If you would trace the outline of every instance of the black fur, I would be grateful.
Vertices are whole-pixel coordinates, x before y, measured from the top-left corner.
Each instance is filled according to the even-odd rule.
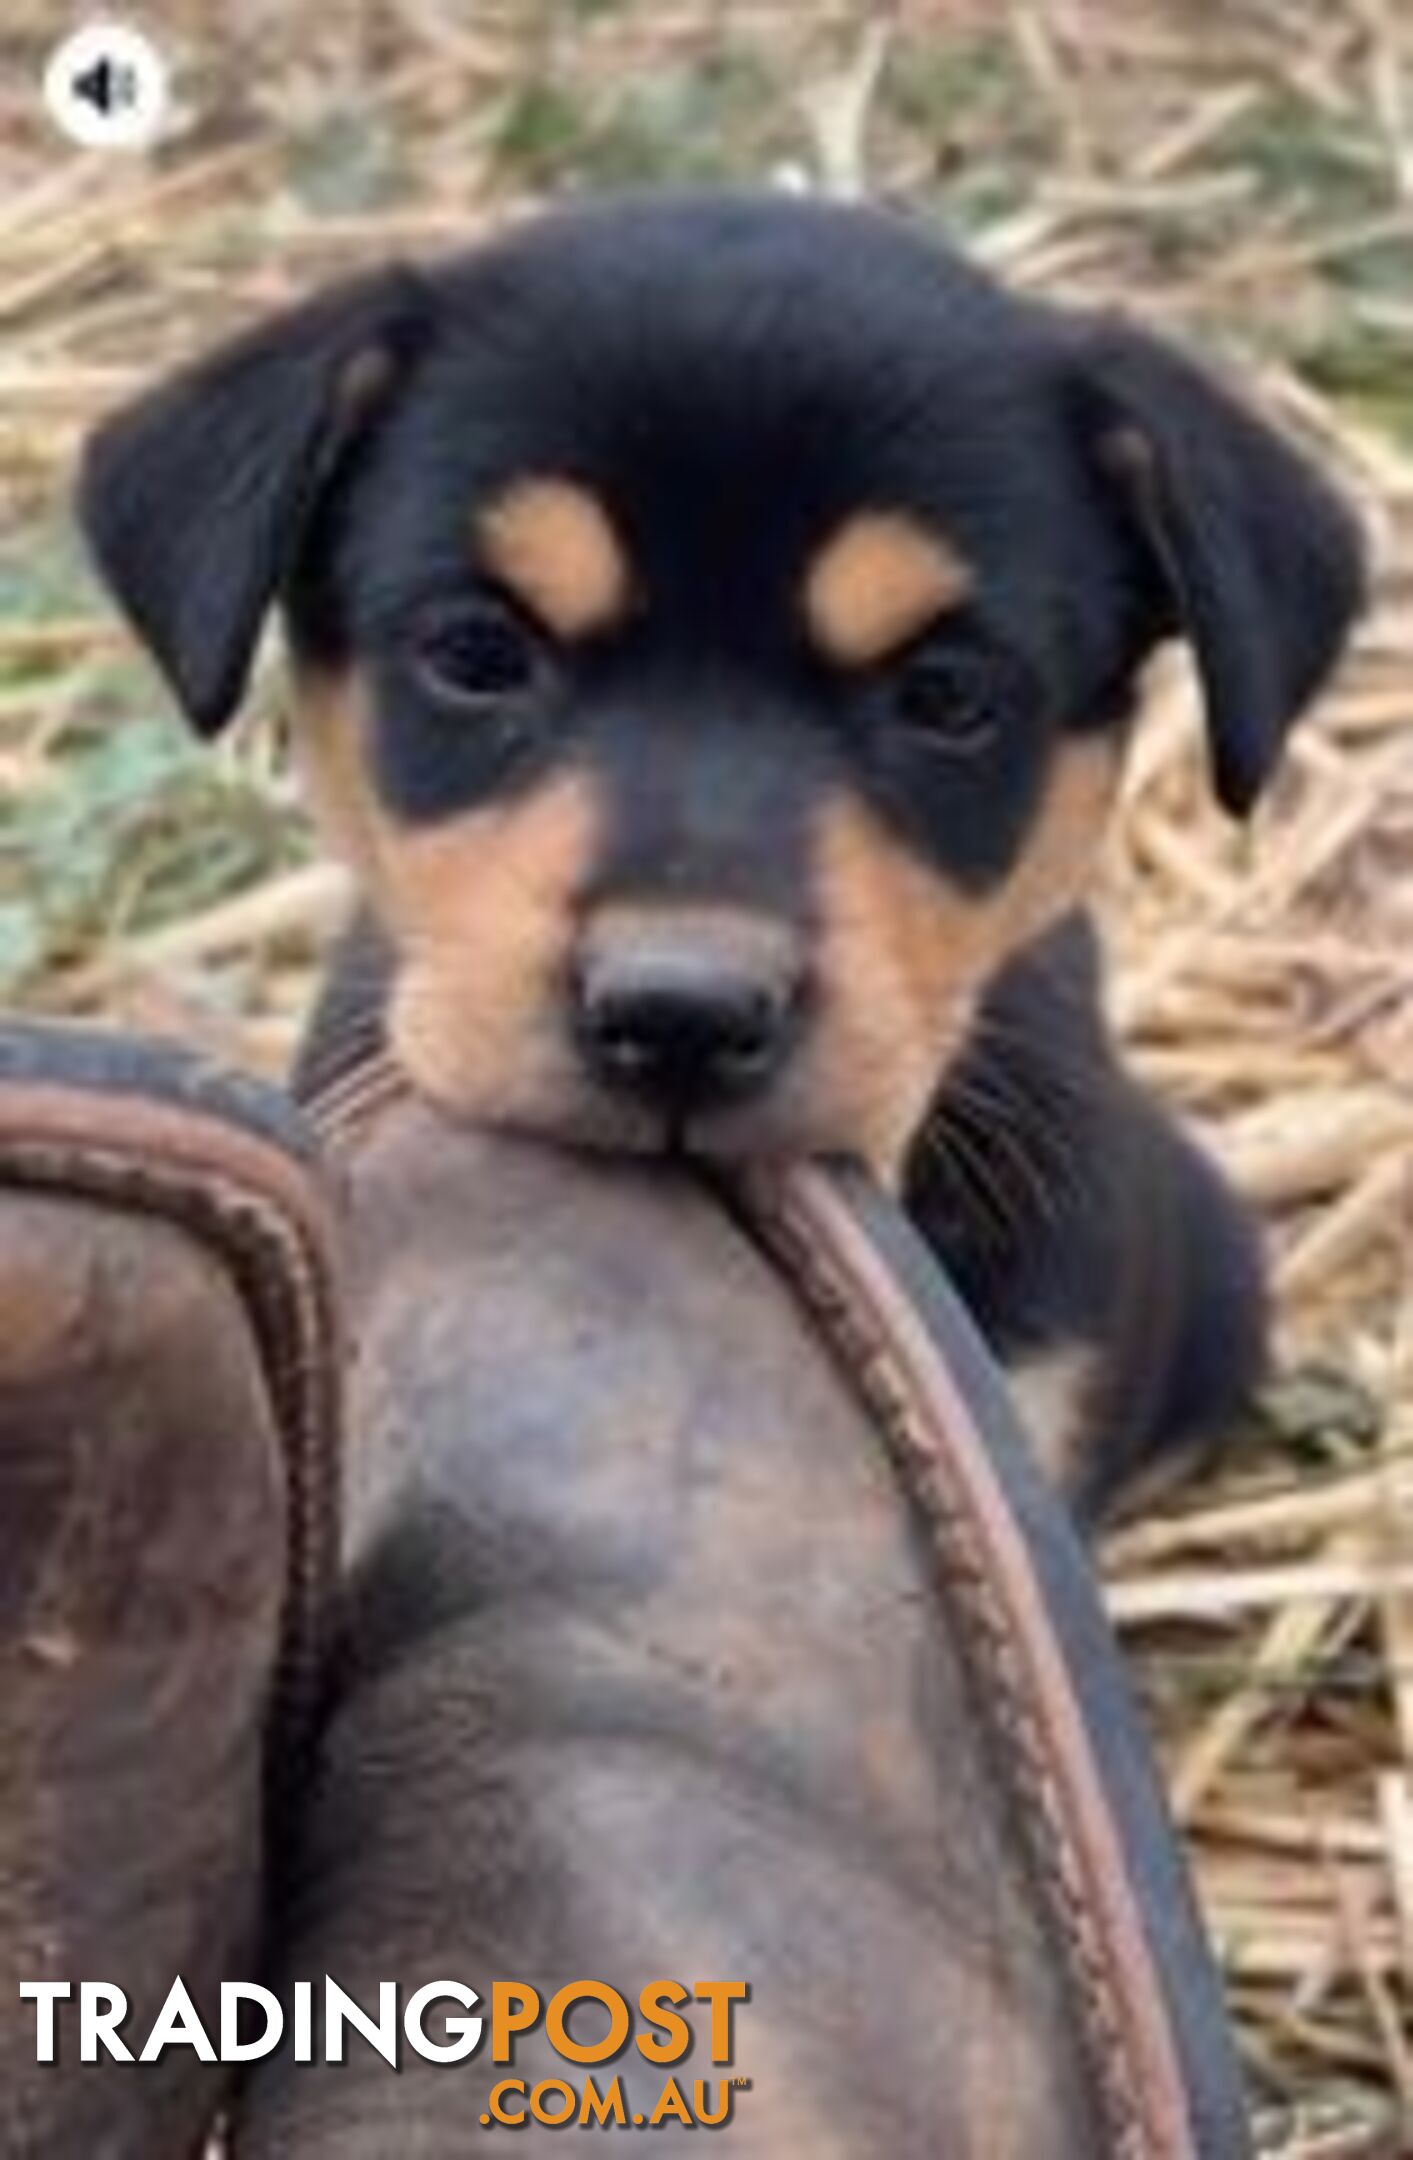
[[[88,444],[80,479],[78,515],[99,567],[163,669],[185,713],[203,734],[217,733],[241,702],[256,644],[270,608],[293,574],[323,492],[376,400],[373,378],[365,392],[349,371],[369,359],[394,371],[407,357],[424,314],[412,275],[395,270],[337,290],[226,347],[168,382],[99,431]]]
[[[1126,1480],[1169,1444],[1217,1432],[1236,1415],[1263,1367],[1266,1301],[1255,1226],[1206,1159],[1120,1066],[1102,1020],[1100,962],[1093,926],[1076,913],[1004,969],[983,1003],[966,1053],[944,1087],[913,1148],[906,1189],[910,1208],[1002,1360],[1016,1365],[1056,1344],[1092,1347],[1098,1380],[1088,1419],[1105,1444],[1081,1456],[1075,1497],[1086,1512],[1099,1512]]]
[[[1098,326],[1081,359],[1081,398],[1150,551],[1157,589],[1154,632],[1177,631],[1191,640],[1205,692],[1217,790],[1227,809],[1242,814],[1252,806],[1276,762],[1289,726],[1322,682],[1362,599],[1363,561],[1346,510],[1277,435],[1257,423],[1192,364],[1121,323]]]
[[[1019,857],[1051,760],[1064,737],[1126,727],[1138,667],[1162,637],[1189,637],[1205,688],[1215,785],[1230,810],[1246,811],[1269,775],[1287,731],[1334,661],[1362,594],[1362,554],[1349,516],[1301,456],[1195,367],[1121,321],[1068,315],[1012,296],[907,224],[862,208],[724,196],[620,201],[561,213],[444,267],[376,276],[280,318],[156,391],[99,432],[84,467],[80,511],[104,572],[199,729],[215,732],[238,706],[265,612],[278,603],[300,657],[335,664],[356,656],[375,688],[372,773],[389,811],[412,826],[523,792],[567,760],[607,776],[616,821],[597,875],[601,894],[670,877],[673,892],[745,903],[809,928],[805,843],[820,799],[850,794],[956,887],[984,896]],[[908,1200],[1003,1355],[1079,1340],[1102,1354],[1095,1420],[1106,1441],[1084,1482],[1096,1499],[1152,1450],[1229,1412],[1260,1364],[1263,1299],[1251,1228],[1214,1173],[1117,1065],[1102,1024],[1092,934],[1074,918],[1004,968],[911,1153]],[[651,590],[630,622],[544,664],[491,728],[452,727],[428,702],[413,637],[468,591],[470,506],[520,475],[569,475],[606,501]],[[985,755],[952,755],[906,717],[896,670],[830,668],[803,636],[794,597],[812,547],[852,511],[900,508],[941,526],[976,570],[975,601],[944,625],[944,680],[990,719]]]

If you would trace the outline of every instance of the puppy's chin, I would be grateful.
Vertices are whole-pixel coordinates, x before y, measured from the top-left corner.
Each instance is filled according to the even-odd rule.
[[[848,1158],[863,1162],[886,1186],[897,1186],[913,1123],[867,1115],[812,1097],[806,1086],[785,1083],[751,1101],[680,1115],[604,1091],[567,1060],[526,1056],[497,1081],[483,1068],[474,1077],[429,1054],[424,1040],[392,1030],[390,1044],[395,1060],[416,1091],[454,1122],[516,1134],[568,1148],[635,1157],[685,1157],[725,1167],[823,1157]]]
[[[525,1135],[567,1146],[642,1155],[664,1152],[670,1140],[663,1119],[632,1103],[620,1103],[596,1091],[581,1078],[572,1057],[543,1040],[520,1041],[512,1054],[494,1055],[486,1038],[468,1029],[437,1024],[436,1007],[397,986],[388,1015],[387,1040],[393,1060],[415,1091],[453,1122]]]
[[[851,1123],[819,1114],[807,1124],[797,1115],[782,1115],[767,1096],[757,1103],[681,1116],[599,1092],[591,1082],[554,1088],[510,1085],[493,1091],[469,1091],[399,1056],[398,1061],[416,1091],[452,1122],[520,1136],[568,1149],[636,1158],[676,1157],[727,1168],[811,1158],[846,1158],[864,1162],[885,1185],[897,1187],[907,1141],[878,1153]]]
[[[495,1029],[485,1011],[476,1014],[433,975],[414,966],[399,971],[388,1010],[387,1039],[393,1058],[417,1092],[456,1122],[515,1132],[571,1147],[638,1156],[683,1155],[722,1165],[839,1156],[861,1162],[887,1186],[897,1187],[911,1140],[926,1113],[938,1076],[938,1047],[867,1038],[850,1030],[841,1012],[836,1027],[822,1021],[770,1086],[749,1098],[681,1114],[601,1088],[579,1063],[567,1034],[550,1015],[521,1013],[515,1029]]]
[[[864,1164],[886,1187],[897,1187],[906,1150],[906,1139],[895,1140],[891,1130],[866,1117],[846,1114],[844,1107],[821,1100],[811,1102],[803,1088],[798,1097],[785,1087],[777,1095],[765,1095],[758,1101],[715,1110],[686,1120],[673,1139],[683,1153],[707,1163],[730,1167],[820,1158],[847,1159]]]
[[[452,1122],[528,1139],[569,1150],[645,1159],[681,1152],[669,1121],[633,1107],[595,1099],[587,1090],[579,1098],[519,1097],[513,1092],[478,1100],[439,1091],[410,1075],[419,1092]]]

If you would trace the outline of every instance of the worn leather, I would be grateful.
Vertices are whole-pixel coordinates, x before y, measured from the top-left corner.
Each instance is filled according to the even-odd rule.
[[[1236,2160],[1246,2143],[1220,2015],[1127,1703],[1105,1700],[1123,1744],[1100,1762],[1063,1658],[1046,1656],[1061,1596],[1013,1522],[1014,1494],[948,1498],[946,1451],[979,1446],[955,1384],[928,1475],[903,1460],[922,1428],[897,1428],[876,1341],[850,1325],[878,1289],[858,1251],[822,1283],[809,1263],[848,1243],[837,1224],[748,1191],[719,1196],[679,1169],[605,1162],[454,1130],[414,1104],[393,1104],[346,1151],[346,1244],[355,1353],[348,1378],[345,1604],[333,1699],[282,1925],[282,1983],[330,1974],[369,2006],[380,1982],[527,1980],[547,1995],[568,1978],[607,1980],[631,1999],[648,1980],[745,1979],[733,2074],[750,2079],[718,2139],[759,2160],[872,2160],[894,2154],[994,2160]],[[497,2067],[430,2065],[405,2049],[398,2076],[358,2043],[338,2068],[271,2058],[250,2079],[237,2136],[242,2160],[438,2160],[473,2149]],[[630,2053],[594,2075],[622,2074],[631,2109],[649,2112],[664,2076]],[[538,2032],[519,2045],[515,2073],[584,2083]],[[1153,1886],[1171,1904],[1171,1975],[1141,1909]],[[585,2130],[521,2129],[519,2151],[552,2151]],[[655,2150],[683,2150],[697,2131],[655,2130]],[[1195,2023],[1172,2018],[1172,1986],[1200,2004]],[[688,2074],[716,2077],[702,2030]],[[1032,1478],[1022,1502],[1056,1514]]]
[[[34,2012],[19,2002],[23,1979],[115,1982],[131,2005],[122,2037],[137,2051],[178,1973],[215,2029],[218,1982],[254,1971],[265,1895],[266,1833],[280,1796],[269,1763],[296,1761],[306,1718],[320,1568],[316,1520],[331,1516],[326,1464],[333,1353],[312,1183],[239,1085],[224,1089],[197,1063],[87,1035],[13,1025],[0,1032],[0,1993],[0,2155],[15,2160],[182,2160],[200,2147],[228,2078],[183,2047],[146,2066],[79,2062],[76,2003],[59,2009],[59,2062],[37,2063]]]
[[[114,1978],[132,1997],[138,2039],[178,1969],[208,2011],[222,1977],[334,1978],[370,2009],[380,1983],[529,1981],[547,1997],[564,1982],[746,1981],[730,2066],[713,2064],[704,2010],[680,2082],[742,2077],[722,2139],[741,2156],[1236,2160],[1249,2149],[1218,1993],[1086,1565],[1006,1418],[993,1369],[896,1209],[856,1176],[802,1166],[713,1188],[685,1168],[608,1162],[450,1128],[374,1065],[340,1083],[338,1155],[349,1340],[342,1590],[331,1640],[335,1341],[320,1208],[280,1105],[144,1048],[0,1029],[0,1989],[43,1976]],[[537,2028],[509,2064],[430,2065],[404,2047],[397,2076],[356,2039],[340,2067],[267,2059],[232,2098],[235,2160],[434,2160],[472,2150],[496,2078],[587,2080]],[[0,2019],[0,2155],[25,2160],[191,2160],[226,2092],[223,2072],[180,2050],[145,2068],[34,2064],[30,2022]],[[631,2052],[591,2072],[648,2114],[668,2075]],[[518,2130],[528,2153],[576,2131]],[[699,2133],[656,2129],[668,2152]]]

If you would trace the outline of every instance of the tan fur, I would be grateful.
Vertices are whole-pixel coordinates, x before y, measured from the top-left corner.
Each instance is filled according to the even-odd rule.
[[[1061,1491],[1073,1491],[1084,1469],[1084,1449],[1094,1439],[1091,1424],[1097,1365],[1096,1353],[1090,1345],[1071,1343],[1052,1347],[1016,1361],[1007,1368],[1007,1377],[1016,1407],[1040,1465],[1054,1485]]]
[[[567,1004],[580,898],[597,856],[603,812],[587,775],[568,771],[520,800],[461,813],[436,826],[403,828],[379,806],[367,775],[367,695],[356,679],[303,681],[295,740],[315,814],[401,951],[388,1028],[394,1050],[418,1085],[463,1114],[628,1147],[658,1144],[661,1132],[648,1109],[599,1096],[586,1082],[569,1035]],[[1084,886],[1114,793],[1119,764],[1110,746],[1094,740],[1061,750],[1023,856],[999,889],[974,900],[913,854],[865,806],[845,797],[823,810],[815,839],[812,1022],[776,1087],[759,1103],[724,1110],[700,1130],[699,1143],[715,1153],[852,1151],[893,1178],[949,1057],[956,1052],[980,989],[1002,961],[1074,902]],[[702,934],[744,939],[766,965],[787,965],[788,930],[729,908],[700,908]],[[690,930],[696,909],[614,906],[582,927],[586,941],[630,932],[635,914],[646,929]]]
[[[563,773],[519,801],[468,811],[431,827],[402,827],[382,812],[366,776],[367,697],[358,681],[305,681],[295,739],[312,807],[332,846],[351,864],[366,898],[401,952],[387,1028],[391,1045],[408,1074],[432,1096],[465,1114],[494,1120],[512,1112],[530,1122],[545,1116],[576,1077],[562,1022],[575,896],[592,859],[599,816],[591,787],[582,774]]]
[[[847,1102],[877,1168],[896,1165],[948,1060],[957,1050],[979,992],[1003,960],[1061,915],[1080,895],[1096,854],[1116,787],[1118,767],[1112,748],[1095,740],[1066,746],[1055,760],[1039,815],[1013,871],[1000,886],[978,899],[968,895],[903,846],[867,808],[848,798],[831,804],[821,817],[816,846],[816,888],[821,921],[816,965],[821,988],[821,1026],[816,1085],[831,1098]]]
[[[565,479],[546,477],[520,480],[476,518],[476,535],[481,561],[550,633],[568,641],[612,626],[626,612],[632,592],[628,562],[604,506],[585,489]]]
[[[332,676],[305,669],[297,673],[294,685],[295,718],[291,744],[294,761],[315,821],[332,852],[349,866],[370,898],[376,882],[379,816],[367,776],[369,715],[366,689],[357,677]]]
[[[483,1116],[502,1116],[531,1092],[533,1071],[568,1055],[558,1042],[564,1023],[574,901],[594,851],[598,807],[584,777],[566,773],[512,807],[471,813],[432,833],[400,836],[384,855],[388,920],[404,954],[390,1013],[389,1040],[408,1074],[437,1099]]]
[[[944,539],[901,512],[864,512],[851,517],[818,552],[808,570],[804,588],[804,611],[812,637],[826,657],[845,666],[866,665],[884,658],[922,630],[935,617],[958,605],[972,589],[971,571]]]

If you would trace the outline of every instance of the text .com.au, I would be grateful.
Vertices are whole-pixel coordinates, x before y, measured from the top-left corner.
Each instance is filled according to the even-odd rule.
[[[673,2124],[720,2127],[730,2122],[737,2095],[750,2089],[750,2078],[734,2075],[736,2007],[749,1999],[748,1983],[734,1980],[652,1980],[631,1998],[605,1981],[569,1980],[548,1993],[519,1980],[495,1982],[486,1999],[458,1980],[434,1980],[406,1993],[396,1980],[378,1983],[376,2010],[325,1975],[322,1985],[298,1980],[283,1999],[256,1982],[223,1983],[215,2016],[202,2014],[179,1975],[146,2030],[137,2032],[124,1990],[108,1981],[25,1980],[19,1994],[32,2007],[36,2061],[56,2065],[75,2048],[81,2065],[108,2058],[138,2066],[159,2061],[169,2049],[189,2049],[204,2062],[246,2063],[287,2048],[297,2063],[344,2063],[351,2035],[399,2069],[405,2052],[450,2067],[480,2056],[506,2072],[492,2083],[479,2119],[484,2128],[574,2124],[650,2128]],[[569,2074],[530,2079],[515,2071],[517,2042],[538,2031]],[[622,2076],[605,2067],[633,2055],[664,2073],[660,2084],[629,2100]],[[693,2026],[681,2012],[691,2005],[705,2012],[701,2033],[714,2076],[686,2073],[694,2047]]]

